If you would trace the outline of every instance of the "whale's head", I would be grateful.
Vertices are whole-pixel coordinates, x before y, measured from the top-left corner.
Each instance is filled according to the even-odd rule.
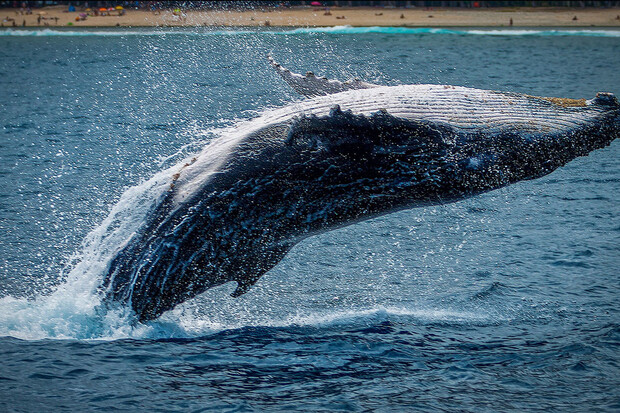
[[[609,128],[612,132],[620,130],[620,103],[615,94],[607,92],[599,92],[594,99],[587,101],[587,104],[601,109],[607,113],[605,117],[609,123]]]

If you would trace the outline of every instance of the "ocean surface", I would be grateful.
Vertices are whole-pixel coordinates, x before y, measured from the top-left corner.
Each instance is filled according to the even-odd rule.
[[[233,283],[212,289],[148,324],[132,324],[124,311],[101,313],[96,289],[117,244],[142,224],[154,186],[152,178],[201,148],[225,128],[265,110],[301,99],[272,71],[265,57],[269,52],[288,69],[347,80],[356,77],[379,84],[439,83],[557,97],[592,98],[599,90],[620,94],[620,30],[498,30],[367,28],[340,27],[324,29],[225,29],[0,30],[0,411],[330,411],[620,411],[620,141],[545,176],[454,204],[402,211],[304,240],[242,297],[232,299]]]

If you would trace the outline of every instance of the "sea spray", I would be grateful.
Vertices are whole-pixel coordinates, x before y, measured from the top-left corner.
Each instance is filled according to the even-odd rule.
[[[126,309],[119,309],[109,314],[99,311],[100,299],[98,290],[102,275],[118,248],[122,247],[145,222],[146,216],[164,197],[170,185],[173,167],[159,173],[148,181],[125,191],[106,219],[86,237],[79,253],[73,256],[63,277],[63,281],[51,295],[39,296],[29,300],[24,298],[4,297],[0,299],[0,336],[12,336],[25,339],[60,338],[97,338],[108,336],[126,335],[128,331],[116,331],[129,328]]]

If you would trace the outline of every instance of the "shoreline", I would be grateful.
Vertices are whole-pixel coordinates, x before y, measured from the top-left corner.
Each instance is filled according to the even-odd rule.
[[[84,11],[66,12],[66,6],[52,6],[33,10],[31,14],[20,14],[20,9],[0,9],[0,20],[4,28],[58,28],[62,27],[79,28],[124,27],[327,27],[341,26],[362,27],[405,27],[414,28],[429,27],[524,28],[536,28],[540,27],[585,29],[590,28],[620,28],[620,8],[514,8],[480,9],[434,8],[427,10],[419,8],[401,9],[369,8],[332,8],[327,11],[323,8],[300,8],[239,11],[188,10],[175,13],[171,10],[163,10],[156,12],[141,10],[123,10],[124,16],[118,11],[112,11],[106,16],[94,16],[92,11],[88,12]],[[86,15],[84,20],[79,14]]]

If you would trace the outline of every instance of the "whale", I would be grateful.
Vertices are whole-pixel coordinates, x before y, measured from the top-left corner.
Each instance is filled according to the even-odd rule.
[[[294,245],[307,237],[400,210],[455,202],[518,182],[543,177],[576,158],[609,145],[620,135],[620,106],[614,94],[601,92],[591,99],[552,98],[458,86],[424,84],[383,86],[356,80],[345,82],[319,77],[310,72],[305,75],[295,74],[270,59],[275,70],[292,88],[306,97],[282,107],[267,109],[258,116],[227,129],[195,155],[180,163],[171,174],[169,188],[138,230],[114,252],[99,288],[105,302],[126,305],[140,322],[146,322],[213,287],[236,281],[235,298],[247,292],[265,273],[278,264]]]

